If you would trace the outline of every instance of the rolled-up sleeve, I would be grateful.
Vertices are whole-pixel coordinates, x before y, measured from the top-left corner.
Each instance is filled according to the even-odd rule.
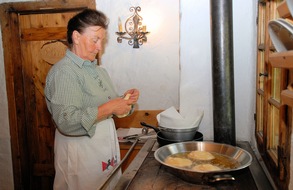
[[[49,91],[47,99],[49,100],[49,106],[51,110],[53,118],[58,128],[63,134],[68,135],[86,135],[91,136],[94,132],[96,119],[98,110],[97,106],[89,107],[83,107],[82,97],[83,93],[81,87],[80,81],[70,72],[69,73],[70,68],[67,70],[63,70],[57,71],[48,79],[47,86],[48,91]]]
[[[104,68],[97,66],[96,61],[91,62],[82,59],[67,49],[66,56],[52,67],[46,78],[45,93],[48,110],[49,110],[57,127],[63,134],[71,136],[77,136],[86,135],[90,137],[94,135],[96,127],[98,111],[97,107],[118,96],[114,86],[107,72]]]

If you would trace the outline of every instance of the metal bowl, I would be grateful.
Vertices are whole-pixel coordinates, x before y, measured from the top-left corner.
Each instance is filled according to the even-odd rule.
[[[225,144],[210,142],[202,141],[204,142],[192,141],[184,142],[171,144],[163,146],[156,150],[154,154],[156,160],[166,167],[170,172],[186,181],[193,183],[201,183],[210,182],[210,180],[214,180],[216,176],[226,175],[245,168],[249,166],[252,161],[252,157],[249,152],[245,150],[235,146]],[[192,170],[168,165],[164,162],[167,157],[174,154],[192,151],[196,150],[202,151],[213,152],[218,153],[229,157],[238,161],[240,165],[236,168],[216,171],[211,171],[201,172]]]
[[[163,135],[166,138],[170,140],[181,141],[186,141],[193,140],[193,139],[195,135],[198,130],[199,127],[198,126],[196,127],[184,129],[178,129],[170,128],[159,126],[160,131]]]

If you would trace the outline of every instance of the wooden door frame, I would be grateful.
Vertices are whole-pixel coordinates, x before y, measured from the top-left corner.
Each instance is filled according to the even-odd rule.
[[[22,76],[21,52],[20,45],[21,36],[19,36],[18,16],[21,14],[30,14],[33,12],[43,12],[51,10],[68,10],[85,8],[86,7],[95,8],[95,0],[88,0],[81,2],[78,0],[68,0],[68,1],[26,2],[6,3],[0,4],[0,11],[1,27],[3,47],[4,65],[8,106],[9,125],[10,129],[11,145],[12,158],[14,182],[14,189],[26,189],[30,188],[30,173],[33,171],[29,164],[29,151],[26,127],[26,120],[25,105],[24,82]]]

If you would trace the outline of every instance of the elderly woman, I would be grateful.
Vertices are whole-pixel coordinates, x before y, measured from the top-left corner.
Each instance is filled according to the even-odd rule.
[[[45,93],[48,110],[51,114],[57,129],[55,133],[55,167],[56,173],[54,183],[54,189],[67,190],[65,189],[88,190],[96,190],[103,182],[111,171],[120,160],[120,151],[114,122],[111,116],[126,115],[132,111],[133,105],[137,102],[139,95],[139,91],[135,89],[130,89],[123,94],[128,98],[121,98],[117,93],[108,74],[105,69],[97,65],[96,55],[102,50],[103,42],[106,36],[106,32],[108,21],[106,17],[103,13],[96,10],[87,9],[75,15],[68,23],[67,32],[67,38],[69,46],[64,57],[52,67],[47,76],[46,80]],[[109,189],[113,189],[121,172],[119,171],[109,185]]]

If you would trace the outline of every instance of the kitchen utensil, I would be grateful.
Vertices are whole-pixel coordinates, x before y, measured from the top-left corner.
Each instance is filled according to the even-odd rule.
[[[198,127],[188,128],[187,129],[181,128],[177,128],[179,129],[163,127],[162,126],[156,127],[149,125],[144,122],[139,123],[143,126],[154,129],[157,133],[160,131],[161,131],[164,137],[170,140],[184,141],[193,140],[194,137],[198,129]]]
[[[143,127],[142,130],[142,134],[148,134],[148,130],[149,131],[147,127]]]
[[[183,142],[166,145],[161,147],[155,151],[154,155],[156,160],[162,164],[171,173],[177,176],[186,181],[193,183],[209,183],[213,181],[224,180],[233,180],[233,172],[238,171],[247,167],[252,163],[252,157],[249,152],[238,147],[225,144],[211,142],[207,142],[203,141],[203,142],[190,141],[188,142]],[[239,166],[233,169],[229,169],[216,171],[211,171],[201,172],[188,169],[181,168],[168,165],[164,162],[167,157],[174,154],[187,152],[192,151],[197,151],[195,150],[203,151],[212,152],[224,155],[239,162]],[[226,177],[218,179],[216,175],[222,176],[226,174]],[[227,178],[227,174],[228,175],[232,176]]]
[[[160,146],[162,146],[173,143],[183,142],[184,141],[178,140],[171,140],[167,138],[166,139],[160,130],[157,134],[157,142],[158,142]],[[193,139],[191,140],[194,141],[203,141],[203,134],[197,131]]]
[[[148,128],[147,127],[143,127],[142,129],[142,133],[141,134],[137,134],[125,136],[122,138],[125,139],[129,140],[138,138],[144,136],[148,134]]]
[[[281,52],[291,50],[293,49],[293,44],[292,46],[293,41],[292,37],[293,31],[293,25],[285,19],[281,18],[277,18],[279,19],[269,21],[268,26],[268,30],[273,44],[277,51],[277,52]]]

